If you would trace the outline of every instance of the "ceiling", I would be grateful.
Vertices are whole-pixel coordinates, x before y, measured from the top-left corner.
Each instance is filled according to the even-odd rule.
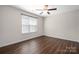
[[[24,10],[38,15],[44,17],[50,16],[51,15],[55,15],[61,13],[67,12],[75,10],[79,10],[79,5],[49,5],[49,8],[56,8],[58,9],[50,12],[52,14],[48,15],[47,13],[40,14],[41,11],[37,11],[36,9],[43,9],[44,6],[42,5],[15,5],[13,6]]]

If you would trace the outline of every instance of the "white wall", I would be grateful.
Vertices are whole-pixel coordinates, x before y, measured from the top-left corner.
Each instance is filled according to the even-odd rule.
[[[77,36],[79,40],[79,11],[77,15],[78,17],[77,16],[78,20],[77,22],[78,26],[77,24],[78,27],[77,32]]]
[[[45,31],[45,35],[48,36],[54,37],[58,38],[65,39],[73,41],[75,41],[79,42],[79,10],[75,10],[70,12],[58,14],[54,15],[53,13],[53,15],[46,18],[44,24],[45,22],[45,29],[44,27]]]
[[[43,33],[43,19],[37,16],[23,11],[12,7],[10,6],[0,6],[0,47],[4,46],[15,43],[29,39],[34,37],[41,36]],[[29,14],[38,18],[38,31],[36,33],[24,34],[21,33],[21,13],[28,14]]]
[[[1,28],[1,20],[0,21],[0,26]],[[1,29],[0,27],[0,33],[2,32]],[[1,12],[0,11],[0,16],[1,16]],[[0,40],[1,38],[1,34],[0,35]],[[1,9],[0,8],[0,10],[1,10]],[[0,18],[1,19],[1,17]]]

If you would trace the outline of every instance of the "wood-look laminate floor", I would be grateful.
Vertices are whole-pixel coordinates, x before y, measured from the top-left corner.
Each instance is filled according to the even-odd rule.
[[[32,40],[28,40],[20,43],[15,44],[0,48],[0,53],[5,54],[75,54],[79,53],[79,43],[65,40],[54,38],[49,37],[45,36],[41,36],[41,37],[30,39]]]

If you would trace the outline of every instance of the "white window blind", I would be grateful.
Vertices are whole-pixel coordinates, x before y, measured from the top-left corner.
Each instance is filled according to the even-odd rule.
[[[22,33],[27,33],[36,32],[37,30],[37,19],[29,16],[22,15]]]

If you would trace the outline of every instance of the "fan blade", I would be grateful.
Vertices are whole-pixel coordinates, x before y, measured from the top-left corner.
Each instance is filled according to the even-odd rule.
[[[57,8],[51,8],[53,9],[48,9],[48,11],[57,10]]]
[[[46,12],[49,14],[50,14],[50,12]]]
[[[39,13],[42,14],[43,14],[43,12]]]

